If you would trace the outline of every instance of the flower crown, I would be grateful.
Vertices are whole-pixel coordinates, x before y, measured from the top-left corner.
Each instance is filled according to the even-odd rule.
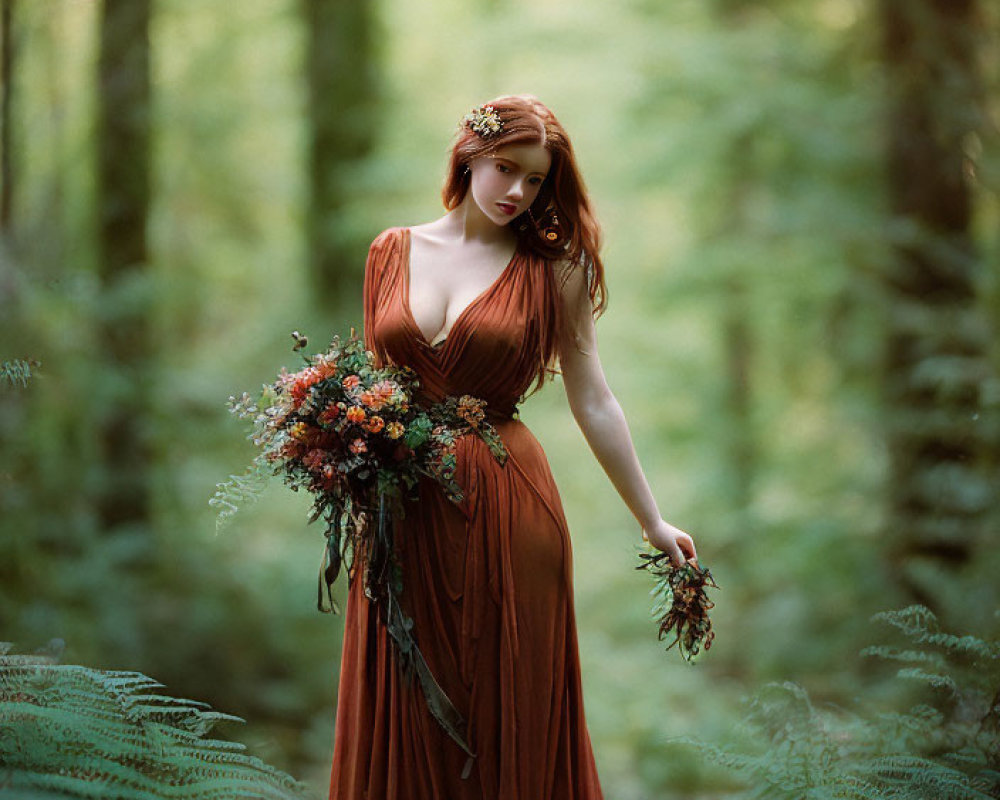
[[[495,109],[490,105],[484,105],[474,109],[463,117],[463,125],[485,138],[500,132],[503,127],[503,123]]]

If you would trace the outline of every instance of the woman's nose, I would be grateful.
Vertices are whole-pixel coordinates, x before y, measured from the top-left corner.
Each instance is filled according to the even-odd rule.
[[[521,200],[524,195],[523,186],[521,182],[517,180],[510,188],[507,194],[508,198],[515,202]]]

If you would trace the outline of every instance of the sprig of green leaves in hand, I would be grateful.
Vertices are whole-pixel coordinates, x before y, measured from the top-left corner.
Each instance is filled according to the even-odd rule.
[[[666,552],[651,553],[640,552],[639,557],[644,560],[636,569],[647,569],[654,577],[657,583],[651,593],[657,598],[652,613],[658,617],[659,641],[672,632],[675,637],[665,649],[669,650],[677,644],[682,655],[687,661],[692,662],[702,649],[709,650],[715,636],[708,613],[715,605],[707,598],[706,587],[718,588],[708,568],[699,567],[696,560],[689,560],[679,567],[675,566]]]

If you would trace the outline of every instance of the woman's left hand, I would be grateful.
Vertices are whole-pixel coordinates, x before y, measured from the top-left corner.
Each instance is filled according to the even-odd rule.
[[[643,530],[643,538],[654,547],[669,554],[673,564],[678,567],[682,566],[688,560],[697,560],[697,555],[693,539],[690,535],[661,519],[654,525]]]

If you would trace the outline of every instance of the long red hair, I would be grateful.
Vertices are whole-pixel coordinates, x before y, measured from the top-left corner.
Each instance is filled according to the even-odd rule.
[[[538,389],[556,370],[557,331],[561,325],[556,268],[557,264],[563,282],[574,269],[584,269],[594,318],[602,314],[608,302],[602,261],[600,257],[601,230],[592,210],[568,134],[551,110],[533,95],[505,95],[486,102],[500,118],[503,129],[485,137],[461,123],[451,148],[447,172],[442,190],[442,199],[446,210],[453,210],[464,200],[470,185],[470,162],[478,157],[490,154],[502,146],[516,144],[541,144],[551,155],[550,169],[531,208],[508,223],[519,239],[519,245],[541,257],[549,267],[546,274],[549,320],[541,332],[539,369],[533,391]]]

